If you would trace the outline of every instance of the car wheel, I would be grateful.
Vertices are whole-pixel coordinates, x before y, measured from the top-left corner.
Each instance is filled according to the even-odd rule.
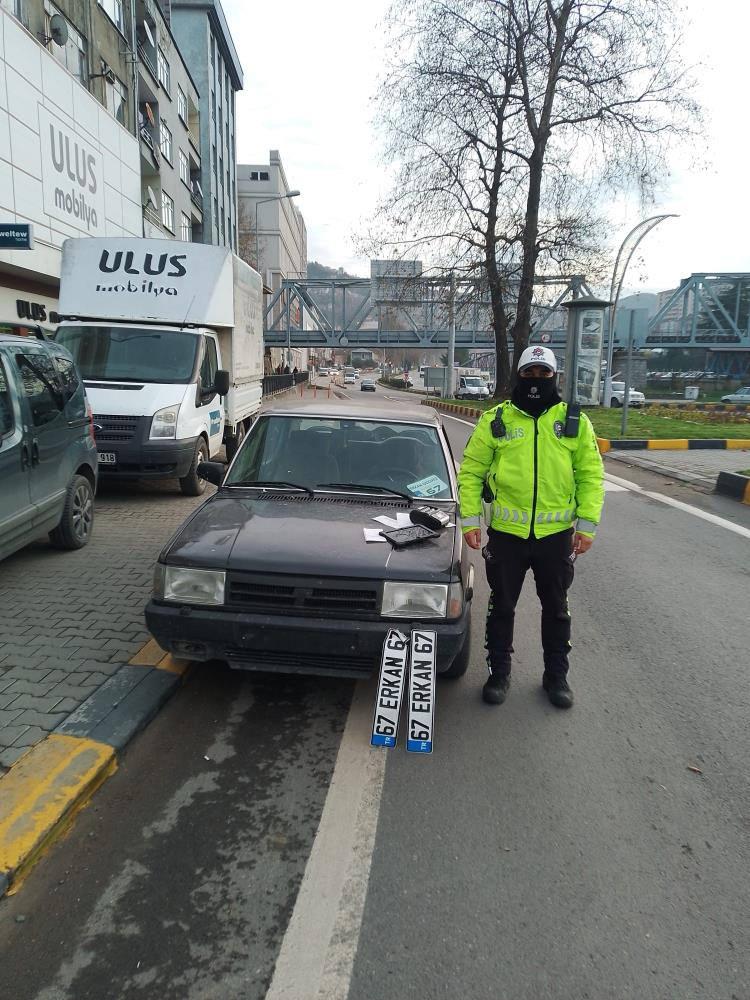
[[[446,679],[457,679],[463,676],[466,672],[470,663],[471,651],[471,613],[467,617],[467,626],[465,638],[462,648],[456,656],[448,670],[441,673],[439,676]]]
[[[72,480],[67,491],[62,517],[57,527],[48,534],[52,545],[58,549],[75,550],[84,547],[89,541],[93,527],[94,515],[94,493],[90,481],[83,476],[75,475]]]
[[[610,406],[612,408],[616,408],[620,406],[621,405],[617,398],[613,396],[611,399]]]
[[[206,488],[206,481],[197,476],[197,468],[200,463],[208,460],[208,449],[205,440],[201,437],[196,444],[193,459],[187,475],[179,480],[182,495],[196,497],[202,495]]]
[[[228,438],[225,446],[227,461],[231,462],[239,449],[246,435],[246,430],[243,422],[237,424],[236,433]]]

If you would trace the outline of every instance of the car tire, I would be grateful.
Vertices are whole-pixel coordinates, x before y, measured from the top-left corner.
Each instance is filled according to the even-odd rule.
[[[611,399],[610,404],[610,408],[617,408],[621,405],[619,401],[613,396]]]
[[[204,493],[207,483],[197,475],[197,468],[201,461],[208,461],[208,447],[204,438],[200,437],[196,444],[194,453],[190,468],[185,477],[180,478],[179,482],[181,491],[184,496],[198,497]]]
[[[50,543],[56,548],[67,550],[74,550],[82,548],[88,543],[93,529],[94,515],[94,493],[92,485],[85,476],[75,475],[68,486],[62,516],[58,525],[49,534]]]
[[[455,680],[463,676],[466,672],[470,663],[471,653],[471,613],[467,617],[467,626],[465,638],[462,648],[456,656],[447,671],[442,672],[439,676],[446,679]]]
[[[225,446],[227,461],[231,462],[239,449],[246,435],[246,430],[243,422],[239,422],[235,434],[228,437]]]

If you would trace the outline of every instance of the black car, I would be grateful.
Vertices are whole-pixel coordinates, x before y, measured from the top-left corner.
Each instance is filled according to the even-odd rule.
[[[371,379],[362,379],[360,387],[362,391],[368,391],[375,392],[376,388],[375,381]]]
[[[277,408],[262,412],[227,471],[216,463],[202,463],[201,474],[219,484],[219,490],[190,516],[160,554],[155,576],[154,594],[146,609],[147,626],[160,645],[180,657],[196,660],[222,660],[239,669],[345,676],[367,676],[377,665],[388,629],[419,624],[437,631],[437,673],[459,677],[468,666],[473,572],[457,521],[455,472],[447,440],[437,413],[430,408],[399,409],[397,415],[382,407],[335,404]],[[450,514],[450,525],[429,540],[399,550],[386,541],[367,541],[365,531],[387,530],[375,517],[408,520],[410,509],[427,504]]]

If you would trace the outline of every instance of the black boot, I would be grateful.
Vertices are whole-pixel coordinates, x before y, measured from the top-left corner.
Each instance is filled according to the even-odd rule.
[[[510,674],[491,673],[482,690],[482,698],[487,704],[501,705],[506,699],[510,684]]]
[[[567,709],[572,707],[574,700],[573,693],[567,682],[565,673],[552,673],[545,671],[543,675],[542,685],[548,696],[549,701],[558,708]]]

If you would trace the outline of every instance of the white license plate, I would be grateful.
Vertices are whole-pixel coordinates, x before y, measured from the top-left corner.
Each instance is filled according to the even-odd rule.
[[[435,682],[436,666],[436,631],[413,629],[411,635],[411,655],[408,712],[407,751],[414,753],[432,753],[434,733]]]
[[[396,745],[398,723],[407,665],[409,646],[409,637],[392,628],[388,633],[384,645],[379,678],[371,739],[371,746],[389,748]]]
[[[98,460],[99,464],[104,465],[116,465],[116,454],[111,452],[98,452]]]

